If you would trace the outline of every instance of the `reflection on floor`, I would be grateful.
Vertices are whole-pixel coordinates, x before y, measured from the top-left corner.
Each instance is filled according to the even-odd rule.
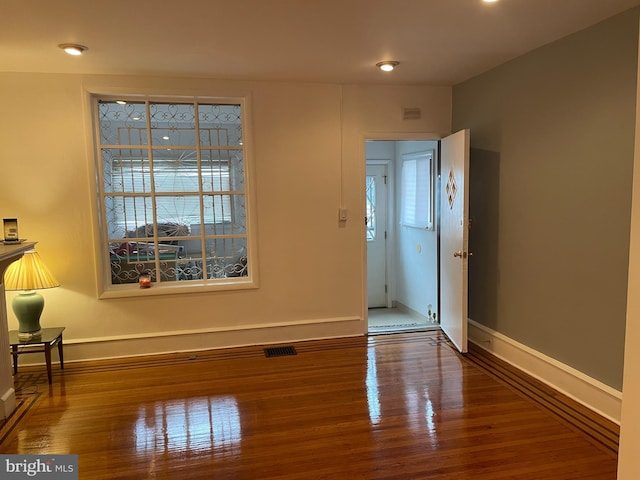
[[[414,316],[410,313],[394,308],[373,308],[368,310],[368,330],[370,334],[387,333],[392,333],[415,330],[438,329],[440,324],[428,321],[425,317]]]

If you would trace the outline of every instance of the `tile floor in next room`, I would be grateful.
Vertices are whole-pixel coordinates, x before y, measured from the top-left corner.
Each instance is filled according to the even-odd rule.
[[[439,324],[419,315],[415,315],[402,309],[393,307],[395,308],[370,308],[368,311],[368,330],[370,334],[383,333],[390,333],[394,332],[416,330],[435,329],[439,328]]]

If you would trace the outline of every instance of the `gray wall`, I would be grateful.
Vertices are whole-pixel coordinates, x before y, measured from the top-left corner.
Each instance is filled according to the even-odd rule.
[[[470,318],[619,390],[622,380],[634,136],[639,9],[634,9],[541,48],[454,87],[453,92],[453,129],[471,128],[470,211],[473,222],[469,249],[475,253],[470,265]]]

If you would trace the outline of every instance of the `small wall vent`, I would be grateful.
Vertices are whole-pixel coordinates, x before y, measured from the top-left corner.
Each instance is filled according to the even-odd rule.
[[[418,107],[405,107],[403,110],[403,120],[411,120],[420,119],[421,117],[421,109]]]
[[[291,346],[286,346],[282,347],[275,347],[265,348],[264,351],[266,357],[275,357],[282,356],[297,355],[295,348]]]

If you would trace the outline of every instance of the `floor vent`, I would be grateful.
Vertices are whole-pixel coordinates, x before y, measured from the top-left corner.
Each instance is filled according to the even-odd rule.
[[[264,351],[266,357],[273,357],[284,356],[297,355],[295,348],[291,346],[284,347],[277,347],[265,348]]]

